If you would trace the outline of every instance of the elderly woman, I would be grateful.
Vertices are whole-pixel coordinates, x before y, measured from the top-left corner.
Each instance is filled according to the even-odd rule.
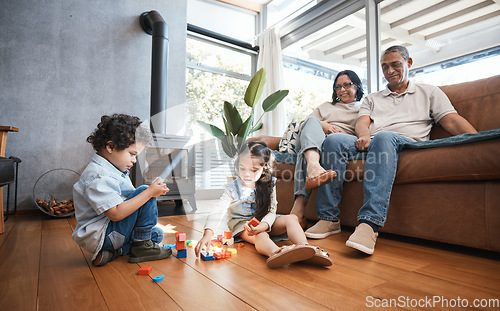
[[[326,102],[316,107],[309,117],[301,124],[296,147],[298,151],[294,180],[294,191],[295,199],[291,214],[295,214],[299,220],[303,218],[304,209],[311,190],[331,181],[336,177],[336,172],[332,170],[326,171],[319,163],[323,141],[327,135],[338,133],[355,134],[355,126],[360,106],[360,101],[364,94],[361,81],[357,74],[350,70],[345,70],[338,73],[333,84],[333,92],[332,101]]]

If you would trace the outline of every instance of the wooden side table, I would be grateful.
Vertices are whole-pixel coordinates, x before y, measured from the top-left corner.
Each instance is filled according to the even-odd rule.
[[[16,132],[20,131],[18,130],[20,129],[10,126],[0,126],[0,156],[3,157],[5,156],[5,152],[7,139],[7,135],[9,131]],[[1,209],[0,218],[0,234],[3,234],[5,230],[4,225],[4,218],[3,197],[3,188],[4,187],[0,188],[0,211]]]

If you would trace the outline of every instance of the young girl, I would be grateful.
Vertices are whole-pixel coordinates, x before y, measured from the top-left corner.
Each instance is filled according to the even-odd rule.
[[[111,116],[102,116],[101,121],[95,130],[86,140],[92,145],[96,152],[82,174],[79,180],[73,187],[73,193],[77,225],[72,236],[75,241],[86,250],[92,253],[93,265],[102,266],[120,256],[130,254],[129,262],[135,263],[163,259],[171,255],[171,250],[157,245],[163,238],[163,231],[155,226],[157,222],[157,207],[155,198],[166,193],[169,189],[163,183],[154,183],[149,186],[144,185],[135,189],[130,180],[129,171],[136,162],[136,156],[151,142],[151,134],[147,128],[141,127],[139,118],[123,114],[115,114]]]
[[[272,152],[264,142],[250,142],[245,145],[236,162],[239,173],[239,178],[227,184],[222,199],[228,203],[228,210],[229,217],[228,226],[235,238],[240,238],[254,245],[259,253],[268,256],[267,262],[268,268],[277,268],[298,261],[307,261],[311,263],[326,266],[332,265],[329,254],[316,247],[309,245],[297,217],[293,215],[276,216],[277,206],[275,184],[275,180],[272,176]],[[198,256],[203,247],[209,248],[211,239],[219,219],[212,214],[208,218],[205,226],[204,235],[195,248],[196,256]],[[279,235],[286,232],[293,245],[279,247],[271,240],[270,235]],[[260,222],[257,226],[246,225],[252,217],[256,217]]]

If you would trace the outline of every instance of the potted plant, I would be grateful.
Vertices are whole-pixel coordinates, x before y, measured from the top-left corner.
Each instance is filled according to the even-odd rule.
[[[246,90],[244,97],[244,102],[253,109],[250,115],[244,122],[240,114],[235,106],[227,101],[224,102],[224,107],[222,116],[225,128],[224,131],[216,126],[201,121],[197,121],[201,126],[221,141],[222,146],[224,151],[230,158],[234,158],[239,152],[246,140],[249,134],[262,128],[262,123],[260,123],[262,116],[254,123],[254,114],[253,107],[259,100],[262,94],[264,86],[266,82],[266,71],[262,67],[252,78]],[[280,90],[263,99],[262,106],[264,113],[274,110],[278,105],[288,94],[289,90]]]

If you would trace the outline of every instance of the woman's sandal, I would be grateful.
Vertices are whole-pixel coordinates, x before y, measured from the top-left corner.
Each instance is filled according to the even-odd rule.
[[[311,257],[303,261],[305,263],[314,265],[325,266],[331,266],[333,263],[330,257],[329,253],[323,250],[318,247],[314,247],[315,249],[315,254]]]
[[[299,261],[303,261],[312,257],[315,256],[315,248],[309,245],[296,245],[295,244],[281,247],[270,256],[269,257],[266,262],[269,268],[278,268],[291,263]]]
[[[328,170],[315,177],[306,177],[306,179],[305,186],[306,190],[312,190],[324,185],[332,181],[336,178],[337,174],[336,171],[330,170]]]

